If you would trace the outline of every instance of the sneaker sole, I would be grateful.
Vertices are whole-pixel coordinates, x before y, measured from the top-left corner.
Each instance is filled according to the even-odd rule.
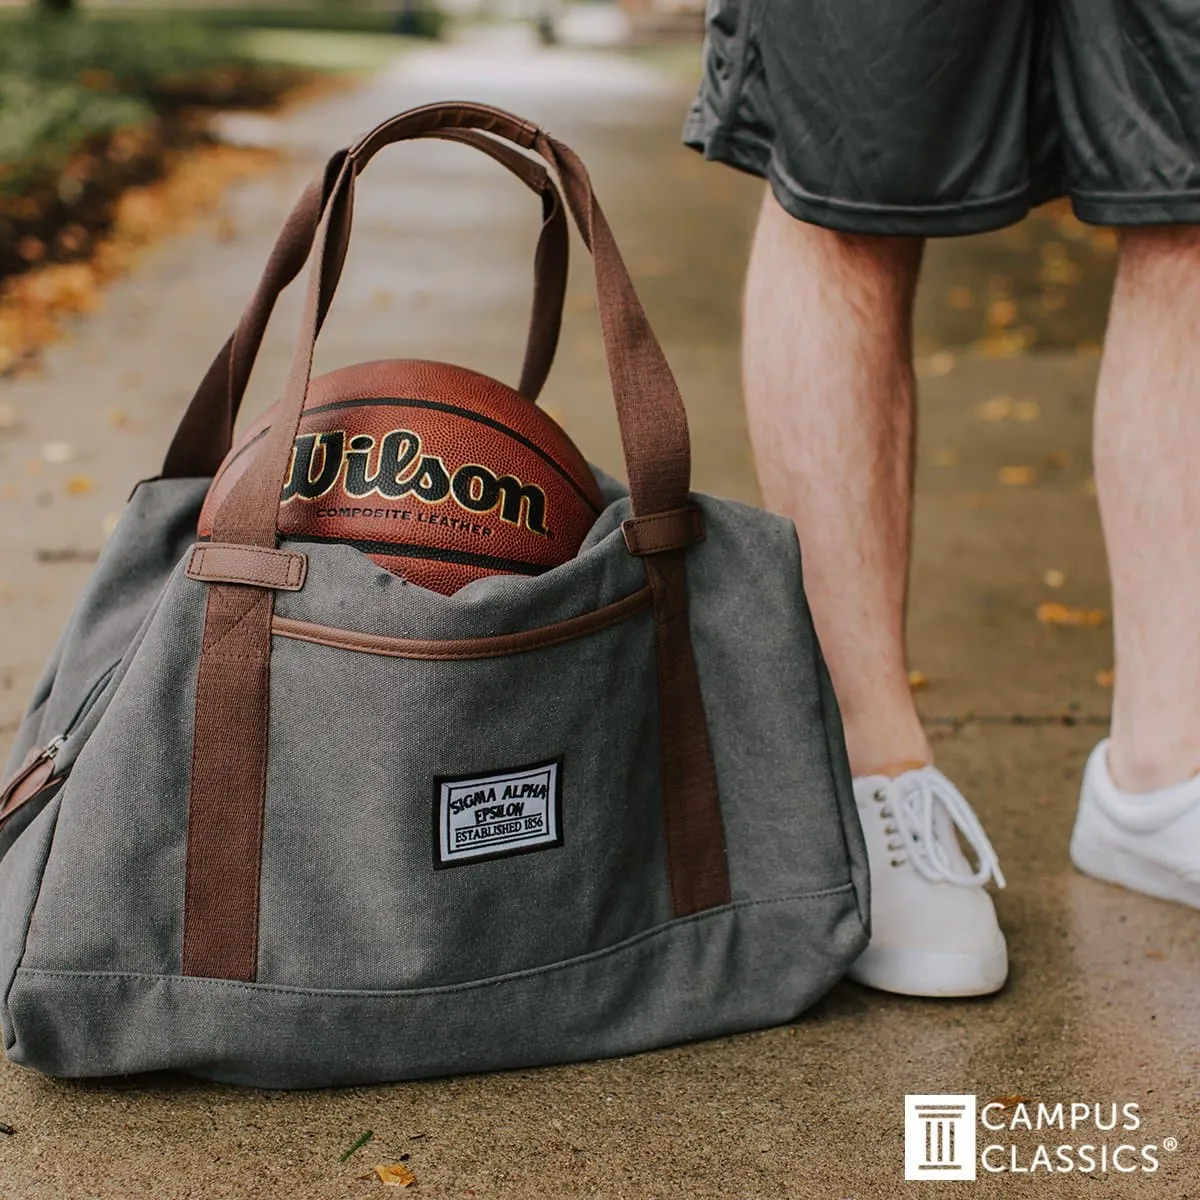
[[[1070,856],[1075,866],[1082,872],[1099,880],[1158,898],[1200,909],[1200,884],[1184,879],[1154,863],[1114,846],[1099,844],[1093,840],[1074,836],[1070,844]]]
[[[1004,986],[1008,972],[1007,948],[1002,935],[998,944],[985,954],[963,954],[932,952],[869,946],[847,972],[847,978],[869,987],[890,993],[931,998],[959,998],[994,994]]]

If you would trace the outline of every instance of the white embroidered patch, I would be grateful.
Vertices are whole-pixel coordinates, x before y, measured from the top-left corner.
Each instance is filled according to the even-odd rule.
[[[435,782],[435,866],[440,868],[561,845],[561,759],[549,763],[473,777],[440,777]]]

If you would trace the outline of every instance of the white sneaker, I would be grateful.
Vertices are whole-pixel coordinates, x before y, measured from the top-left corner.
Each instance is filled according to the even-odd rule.
[[[1160,898],[1200,908],[1200,776],[1154,792],[1139,795],[1123,792],[1113,783],[1107,764],[1107,738],[1095,747],[1085,768],[1079,807],[1070,846],[1071,859],[1081,871],[1103,880]]]
[[[871,775],[853,780],[855,795],[867,845],[870,868],[872,937],[869,946],[847,972],[857,982],[889,992],[932,997],[985,995],[1001,989],[1007,977],[1007,948],[985,885],[992,878],[1000,888],[1006,885],[993,847],[967,800],[940,771],[930,765],[892,778]],[[958,842],[960,832],[979,862],[973,869]]]

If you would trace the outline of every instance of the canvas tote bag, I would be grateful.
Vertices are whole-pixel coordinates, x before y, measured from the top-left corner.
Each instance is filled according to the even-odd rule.
[[[56,1076],[91,1076],[174,1068],[209,1079],[278,1088],[360,1083],[599,1058],[791,1020],[835,982],[866,943],[867,875],[836,704],[806,606],[794,525],[751,507],[692,493],[685,409],[579,158],[535,125],[487,106],[444,103],[399,115],[332,160],[290,217],[251,305],[185,414],[161,475],[138,486],[30,702],[0,796],[0,1022],[8,1059]],[[543,195],[545,220],[523,390],[536,396],[556,344],[567,249],[560,195],[531,150],[556,170],[569,209],[594,259],[598,304],[630,487],[599,474],[607,504],[576,558],[537,577],[491,576],[447,597],[403,582],[348,545],[278,542],[276,512],[311,373],[313,345],[345,260],[357,175],[385,144],[425,136],[455,138],[492,154]],[[310,285],[291,376],[262,454],[216,513],[212,543],[195,545],[198,510],[230,443],[237,410],[275,298],[311,256]],[[519,780],[545,820],[544,836],[513,855],[455,862],[440,832],[464,790]]]

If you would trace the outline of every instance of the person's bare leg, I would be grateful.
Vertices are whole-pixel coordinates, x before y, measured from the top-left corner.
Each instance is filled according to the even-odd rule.
[[[1146,793],[1200,773],[1200,467],[1200,227],[1176,226],[1125,230],[1098,389],[1095,428],[1095,471],[1112,581],[1116,671],[1108,766],[1118,788]]]
[[[842,713],[854,775],[893,774],[933,760],[908,684],[904,624],[909,562],[915,395],[911,338],[912,308],[923,243],[920,239],[841,234],[797,221],[781,208],[768,189],[752,250],[746,288],[743,343],[746,406],[764,504],[795,522],[802,548],[806,591]]]

